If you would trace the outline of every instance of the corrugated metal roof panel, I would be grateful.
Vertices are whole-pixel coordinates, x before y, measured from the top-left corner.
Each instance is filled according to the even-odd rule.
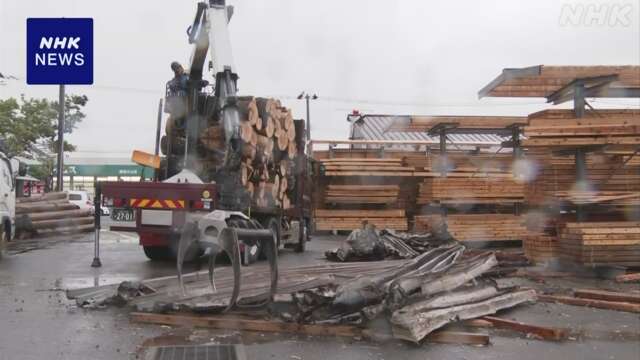
[[[412,117],[408,115],[363,115],[356,121],[351,121],[352,125],[351,134],[353,134],[352,139],[373,140],[389,140],[428,141],[435,144],[439,143],[438,136],[430,136],[425,132],[420,132],[388,131],[391,125],[399,123],[409,123]],[[499,147],[502,142],[509,140],[509,137],[479,131],[478,133],[473,132],[448,134],[447,136],[451,142],[459,146],[483,144],[492,147]],[[394,145],[393,148],[402,149],[410,149],[410,146],[398,145]]]

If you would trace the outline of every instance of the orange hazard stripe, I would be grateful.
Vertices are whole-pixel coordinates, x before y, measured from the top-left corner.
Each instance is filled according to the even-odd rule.
[[[180,209],[184,208],[185,200],[174,200],[152,199],[137,199],[133,198],[129,200],[129,205],[132,207],[142,208],[144,207],[157,208]]]

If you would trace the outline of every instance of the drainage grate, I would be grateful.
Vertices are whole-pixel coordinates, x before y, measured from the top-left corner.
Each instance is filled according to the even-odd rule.
[[[146,360],[246,360],[243,345],[177,345],[175,346],[166,346],[148,347]]]

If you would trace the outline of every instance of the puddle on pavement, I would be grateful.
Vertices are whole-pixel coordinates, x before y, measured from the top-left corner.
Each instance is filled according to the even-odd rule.
[[[233,330],[211,329],[177,328],[173,328],[166,326],[162,327],[168,329],[164,334],[144,340],[139,347],[138,353],[142,354],[150,347],[180,345],[210,345],[233,344],[253,345],[267,343],[277,341],[302,341],[309,338],[306,336],[299,336],[290,334],[276,333],[264,333],[249,331],[244,332]]]
[[[73,289],[85,288],[104,285],[119,284],[124,281],[139,281],[141,277],[134,275],[101,275],[99,276],[71,277],[69,278],[60,278],[55,281],[55,288],[68,290]]]

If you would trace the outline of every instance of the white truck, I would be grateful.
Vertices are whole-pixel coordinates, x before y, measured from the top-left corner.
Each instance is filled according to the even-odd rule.
[[[15,229],[14,225],[16,202],[16,179],[19,169],[19,163],[18,159],[10,158],[0,151],[0,226],[0,257],[1,257],[7,243],[13,236]]]

